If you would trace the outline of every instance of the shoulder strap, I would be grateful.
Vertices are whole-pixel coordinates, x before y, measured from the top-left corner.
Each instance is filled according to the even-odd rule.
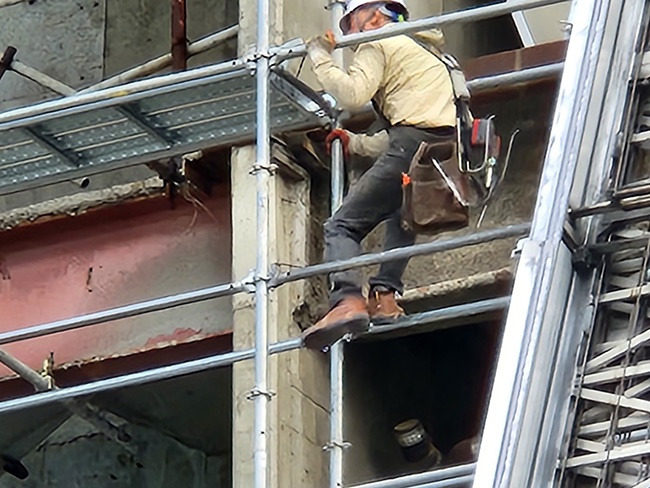
[[[439,51],[434,47],[427,44],[414,36],[409,36],[411,39],[427,51],[433,55],[444,64],[448,71],[452,82],[452,86],[456,100],[463,100],[469,103],[470,93],[468,88],[466,79],[458,62],[455,57],[450,54]]]

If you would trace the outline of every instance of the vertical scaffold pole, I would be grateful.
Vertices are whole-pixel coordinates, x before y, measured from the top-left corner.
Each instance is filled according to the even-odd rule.
[[[256,162],[253,170],[256,176],[257,246],[255,300],[255,387],[253,392],[254,404],[254,488],[266,488],[268,484],[267,433],[268,404],[270,400],[267,375],[268,365],[268,328],[269,294],[268,283],[269,261],[269,190],[272,167],[270,161],[269,48],[269,0],[257,0],[257,49],[256,72]]]
[[[329,446],[330,454],[330,488],[343,488],[343,451],[344,447],[343,436],[343,373],[344,345],[341,340],[331,348],[330,355],[330,442]],[[344,157],[342,143],[337,138],[331,146],[331,210],[333,215],[343,202],[344,185]],[[329,6],[331,10],[332,28],[338,38],[342,33],[339,24],[344,8],[344,3],[339,0],[334,0]],[[333,52],[334,60],[338,66],[342,67],[344,62],[342,49]]]

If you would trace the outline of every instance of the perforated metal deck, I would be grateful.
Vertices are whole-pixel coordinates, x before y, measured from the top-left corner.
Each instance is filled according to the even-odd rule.
[[[245,66],[229,63],[134,83],[96,93],[89,93],[45,103],[0,114],[0,194],[11,193],[206,148],[241,143],[252,140],[255,129],[255,78]],[[271,77],[271,127],[276,133],[325,124],[331,120],[332,112],[326,100],[294,77],[281,70],[273,70]]]

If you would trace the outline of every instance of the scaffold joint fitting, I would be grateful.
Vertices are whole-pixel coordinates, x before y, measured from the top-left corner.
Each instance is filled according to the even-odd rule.
[[[266,397],[268,401],[271,401],[274,396],[276,396],[276,392],[270,390],[266,391],[264,391],[258,388],[253,388],[247,397],[247,400],[251,400],[251,401],[258,397],[262,396]]]
[[[348,449],[352,447],[352,446],[351,442],[334,440],[329,442],[325,445],[322,448],[323,451],[330,451],[334,449],[341,449],[343,450]]]

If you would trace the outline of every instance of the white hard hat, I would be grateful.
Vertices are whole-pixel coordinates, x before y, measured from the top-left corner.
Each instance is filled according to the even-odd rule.
[[[403,16],[404,20],[407,20],[409,14],[405,0],[349,0],[346,4],[344,13],[339,25],[344,32],[349,28],[349,17],[354,11],[361,7],[374,4],[379,4],[384,5],[394,12]]]

